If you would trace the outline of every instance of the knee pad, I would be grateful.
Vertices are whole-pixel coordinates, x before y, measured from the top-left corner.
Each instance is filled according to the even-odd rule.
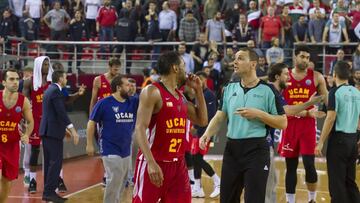
[[[38,163],[38,158],[40,150],[40,146],[33,146],[32,144],[31,148],[30,161],[30,166],[36,166]]]
[[[314,162],[315,156],[313,155],[306,155],[304,156],[303,157],[303,162],[306,174],[305,177],[306,182],[309,183],[316,183],[317,181],[317,173],[315,168],[315,164]]]

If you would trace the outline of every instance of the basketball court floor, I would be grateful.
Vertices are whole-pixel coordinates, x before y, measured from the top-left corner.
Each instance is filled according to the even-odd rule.
[[[84,156],[73,159],[67,160],[64,163],[64,180],[69,191],[62,196],[69,197],[68,203],[101,203],[103,196],[103,188],[100,183],[103,175],[103,171],[99,157],[88,157]],[[43,186],[43,177],[40,170],[37,175],[38,179],[38,193],[31,195],[28,194],[27,189],[23,185],[23,174],[21,173],[18,179],[13,182],[13,186],[7,203],[38,203],[42,202],[41,197]],[[318,184],[317,203],[326,203],[330,202],[328,190],[326,168],[326,164],[323,158],[317,158],[316,163],[316,168],[318,172],[319,179]],[[285,203],[285,164],[283,159],[277,157],[276,162],[277,175],[279,179],[277,187],[278,203]],[[298,180],[296,194],[297,203],[304,203],[308,202],[307,196],[307,192],[305,184],[305,175],[303,167],[300,160],[298,172]],[[205,157],[214,168],[217,174],[221,174],[221,156],[210,155]],[[202,184],[204,188],[205,194],[208,198],[213,189],[212,180],[203,171],[202,180]],[[131,196],[133,187],[130,187],[125,190],[121,203],[131,203]],[[219,202],[219,199],[201,198],[195,198],[191,201],[194,203],[215,203]],[[360,187],[360,166],[357,166],[357,183]]]

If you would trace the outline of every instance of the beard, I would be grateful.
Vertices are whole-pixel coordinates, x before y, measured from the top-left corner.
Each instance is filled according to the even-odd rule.
[[[279,84],[279,86],[281,89],[282,90],[286,89],[287,87],[287,86],[286,82],[281,81]]]
[[[126,92],[122,90],[120,92],[120,96],[124,99],[128,99],[129,97],[128,92]]]

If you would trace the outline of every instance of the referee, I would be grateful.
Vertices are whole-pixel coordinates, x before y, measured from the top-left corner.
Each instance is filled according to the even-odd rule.
[[[224,88],[222,99],[219,109],[206,130],[200,141],[200,147],[204,148],[212,136],[218,133],[222,125],[227,123],[227,134],[228,140],[226,145],[223,159],[220,192],[220,203],[227,203],[240,202],[241,191],[245,188],[245,203],[263,203],[265,200],[266,183],[270,166],[270,159],[269,146],[266,139],[267,131],[267,126],[279,129],[284,129],[287,125],[287,120],[284,114],[284,110],[273,88],[256,77],[256,68],[258,56],[252,49],[244,48],[236,53],[234,64],[234,72],[240,76],[242,81],[230,83]]]
[[[355,181],[356,177],[356,161],[358,154],[357,133],[360,111],[360,92],[354,87],[349,85],[348,81],[351,76],[351,72],[350,67],[347,62],[342,61],[338,61],[334,68],[334,77],[336,84],[336,88],[333,88],[329,93],[328,107],[327,116],[324,123],[320,139],[316,149],[316,154],[320,156],[325,141],[330,133],[327,149],[326,157],[327,163],[329,190],[331,198],[331,203],[351,203],[360,202],[360,195],[357,185]]]

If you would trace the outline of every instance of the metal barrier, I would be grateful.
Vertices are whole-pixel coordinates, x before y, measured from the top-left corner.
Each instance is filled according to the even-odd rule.
[[[12,42],[17,42],[16,50],[10,50],[12,54],[5,54],[6,49],[5,42],[2,44],[3,49],[1,56],[3,68],[7,65],[3,62],[7,62],[12,60],[25,61],[33,60],[35,57],[46,54],[49,55],[59,55],[59,59],[50,58],[54,61],[64,62],[76,67],[77,62],[88,64],[87,66],[83,65],[80,67],[87,70],[88,73],[90,68],[92,73],[98,73],[100,68],[106,68],[107,59],[111,56],[120,57],[127,68],[133,70],[141,70],[145,67],[154,66],[157,58],[160,53],[161,48],[166,47],[169,49],[173,49],[181,42],[129,42],[107,41],[49,41],[45,40],[29,41],[15,37],[7,37]],[[321,60],[314,61],[318,67],[322,65],[319,69],[325,74],[326,74],[327,67],[325,67],[327,56],[332,56],[331,54],[327,54],[327,47],[333,47],[337,46],[342,47],[353,47],[358,45],[358,43],[315,43],[306,43],[310,48],[313,54],[315,54],[321,58]],[[284,49],[285,57],[284,61],[288,62],[288,66],[292,64],[293,55],[295,47],[305,43],[294,43],[294,48],[288,49]],[[100,46],[122,46],[122,53],[112,53],[108,52],[102,53],[100,51]],[[227,44],[218,43],[218,47],[224,48],[233,46],[234,47],[245,47],[248,43],[225,43]],[[60,46],[61,48],[55,51],[49,51],[49,47]],[[82,54],[78,52],[79,45],[83,50]],[[191,46],[195,44],[195,42],[185,44]],[[123,73],[125,73],[126,69],[123,69]],[[138,51],[136,54],[134,50]]]

